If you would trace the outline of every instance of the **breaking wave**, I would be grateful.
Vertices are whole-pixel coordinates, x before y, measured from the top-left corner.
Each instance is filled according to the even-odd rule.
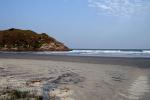
[[[100,50],[102,49],[96,50],[89,50],[91,49],[87,50],[82,49],[84,50],[77,50],[76,48],[76,50],[61,52],[48,52],[50,51],[46,52],[48,51],[44,52],[36,52],[36,54],[47,54],[58,55],[62,55],[77,56],[102,56],[106,57],[104,56],[109,57],[109,56],[112,57],[150,57],[150,50],[135,50],[137,49],[133,50]]]

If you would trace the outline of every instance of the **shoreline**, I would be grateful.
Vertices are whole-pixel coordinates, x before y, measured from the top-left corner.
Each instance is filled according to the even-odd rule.
[[[25,59],[42,60],[46,60],[57,61],[72,62],[83,63],[100,64],[105,64],[122,65],[127,65],[134,66],[142,68],[150,68],[150,58],[144,58],[140,57],[142,58],[132,57],[102,57],[86,56],[76,56],[60,55],[46,55],[42,54],[44,55],[38,54],[20,54],[4,53],[0,53],[0,59]]]

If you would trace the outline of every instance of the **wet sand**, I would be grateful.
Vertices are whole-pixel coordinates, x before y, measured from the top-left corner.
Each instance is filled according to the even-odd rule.
[[[150,98],[149,93],[150,95],[150,59],[146,58],[110,58],[80,57],[58,56],[54,56],[32,55],[24,55],[0,54],[0,90],[1,92],[8,87],[12,89],[18,89],[24,91],[29,91],[34,92],[38,95],[42,95],[44,100],[75,100],[149,100]]]

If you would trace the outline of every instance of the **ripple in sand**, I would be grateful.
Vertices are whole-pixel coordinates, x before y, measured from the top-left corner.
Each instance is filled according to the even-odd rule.
[[[129,91],[129,95],[127,96],[129,99],[136,100],[140,99],[146,92],[150,92],[150,88],[148,82],[148,77],[146,76],[142,76],[138,77],[130,87],[128,90]]]

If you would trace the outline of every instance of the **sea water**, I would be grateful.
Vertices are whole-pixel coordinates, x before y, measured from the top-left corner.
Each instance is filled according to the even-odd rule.
[[[150,50],[134,49],[75,49],[71,51],[66,51],[62,52],[58,51],[60,52],[52,52],[48,51],[42,52],[36,52],[34,53],[39,54],[54,55],[61,55],[76,56],[92,56],[107,57],[143,57],[150,58]]]
[[[139,57],[146,58],[150,58],[150,50],[146,49],[148,50],[140,49],[74,49],[70,51],[49,51],[33,52],[0,52],[1,53],[25,53],[32,54],[47,55],[60,55],[75,56],[89,56],[104,57]]]

